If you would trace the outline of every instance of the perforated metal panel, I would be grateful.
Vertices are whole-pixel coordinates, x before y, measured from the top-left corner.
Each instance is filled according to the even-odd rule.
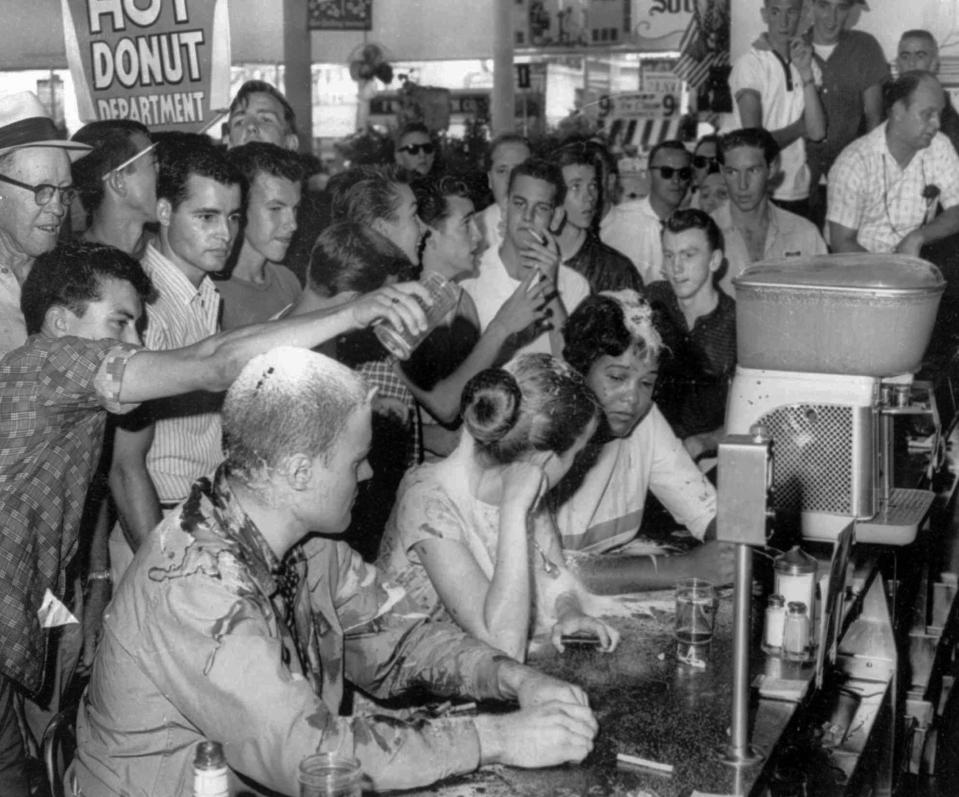
[[[870,485],[866,485],[868,493],[863,494],[862,473],[871,472],[872,432],[863,408],[845,405],[799,404],[778,407],[759,420],[773,441],[775,509],[790,512],[823,512],[860,517],[872,514]]]

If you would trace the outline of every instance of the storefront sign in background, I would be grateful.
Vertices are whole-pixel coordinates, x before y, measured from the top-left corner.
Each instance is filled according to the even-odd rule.
[[[83,121],[124,118],[141,122],[152,129],[197,132],[211,124],[229,103],[230,42],[227,0],[91,0],[62,0],[65,48],[78,97],[80,117]]]
[[[351,30],[368,31],[372,30],[372,0],[308,0],[308,27],[312,30]]]
[[[681,38],[691,21],[699,0],[522,0],[516,4],[514,13],[515,43],[516,48],[548,48],[577,49],[585,47],[630,49],[641,47],[644,52],[677,50]]]

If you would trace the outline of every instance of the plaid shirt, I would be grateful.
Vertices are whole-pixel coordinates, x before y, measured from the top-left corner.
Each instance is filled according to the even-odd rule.
[[[367,381],[371,387],[377,387],[377,396],[401,400],[408,410],[409,426],[409,438],[396,441],[396,445],[403,445],[407,453],[406,462],[407,466],[418,464],[422,459],[422,445],[421,424],[416,401],[406,384],[395,371],[396,360],[392,357],[365,361],[355,368]]]
[[[139,349],[111,340],[94,341],[70,337],[54,339],[36,335],[0,360],[0,578],[3,584],[0,594],[0,670],[34,694],[41,686],[48,636],[41,628],[37,613],[47,589],[62,599],[65,585],[64,573],[77,549],[79,525],[87,490],[99,460],[107,412],[130,412],[136,405],[119,403],[119,391],[127,361]]]
[[[885,135],[886,123],[853,142],[838,157],[829,173],[827,221],[858,231],[857,242],[871,253],[891,253],[902,239],[922,225],[929,204],[922,194],[928,186],[935,185],[940,189],[939,200],[945,210],[959,204],[959,158],[948,138],[938,132],[929,146],[916,152],[904,170],[889,151]]]

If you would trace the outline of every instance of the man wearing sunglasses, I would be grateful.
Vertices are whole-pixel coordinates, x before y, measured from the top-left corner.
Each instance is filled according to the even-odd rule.
[[[59,237],[61,226],[75,194],[71,179],[70,164],[91,150],[87,145],[64,140],[37,96],[29,91],[0,97],[0,355],[18,347],[26,341],[27,334],[20,306],[20,290],[37,256],[53,249]]]
[[[423,123],[413,122],[405,125],[400,129],[395,142],[394,158],[397,166],[407,174],[414,173],[421,176],[429,175],[433,167],[435,156],[435,147],[428,129]]]
[[[600,237],[603,242],[626,255],[638,270],[645,285],[662,279],[663,258],[661,240],[662,222],[684,202],[692,177],[691,156],[681,141],[669,140],[657,144],[651,151],[649,157],[649,195],[643,199],[621,203],[610,211],[601,223]]]

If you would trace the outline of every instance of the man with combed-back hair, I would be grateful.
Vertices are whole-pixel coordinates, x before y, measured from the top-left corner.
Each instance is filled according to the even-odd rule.
[[[494,761],[527,767],[581,760],[591,748],[597,726],[581,689],[538,673],[444,623],[430,623],[412,610],[403,593],[334,536],[346,530],[359,483],[372,475],[367,460],[371,437],[369,390],[357,374],[321,354],[280,347],[248,363],[227,394],[223,409],[224,462],[212,478],[198,480],[186,502],[144,543],[115,597],[77,724],[78,752],[73,774],[80,794],[178,796],[189,787],[194,749],[205,737],[222,741],[233,785],[274,793],[295,794],[298,762],[319,750],[356,757],[372,789],[411,788]],[[519,700],[519,712],[406,722],[393,718],[339,715],[345,678],[376,697],[395,696],[412,687],[426,687],[444,696]]]
[[[162,142],[159,147],[160,171],[157,186],[158,238],[147,247],[141,263],[160,293],[151,309],[143,343],[152,350],[173,349],[195,343],[218,332],[222,300],[210,276],[223,270],[239,227],[244,185],[242,175],[205,136],[181,134],[175,139]],[[110,557],[114,580],[118,580],[140,542],[167,512],[185,498],[194,479],[212,471],[220,459],[219,396],[200,392],[189,396],[179,396],[147,406],[117,426],[109,481],[120,519],[110,538]]]
[[[547,318],[534,318],[523,331],[512,334],[501,350],[500,362],[521,353],[550,353],[557,357],[562,347],[561,327],[567,316],[590,292],[590,285],[583,276],[563,264],[557,241],[550,232],[565,198],[566,187],[560,169],[551,162],[531,158],[512,169],[508,183],[504,235],[500,245],[483,252],[476,277],[464,280],[463,289],[475,301],[482,332],[492,323],[501,308],[522,284],[544,284],[544,306],[548,309]]]

